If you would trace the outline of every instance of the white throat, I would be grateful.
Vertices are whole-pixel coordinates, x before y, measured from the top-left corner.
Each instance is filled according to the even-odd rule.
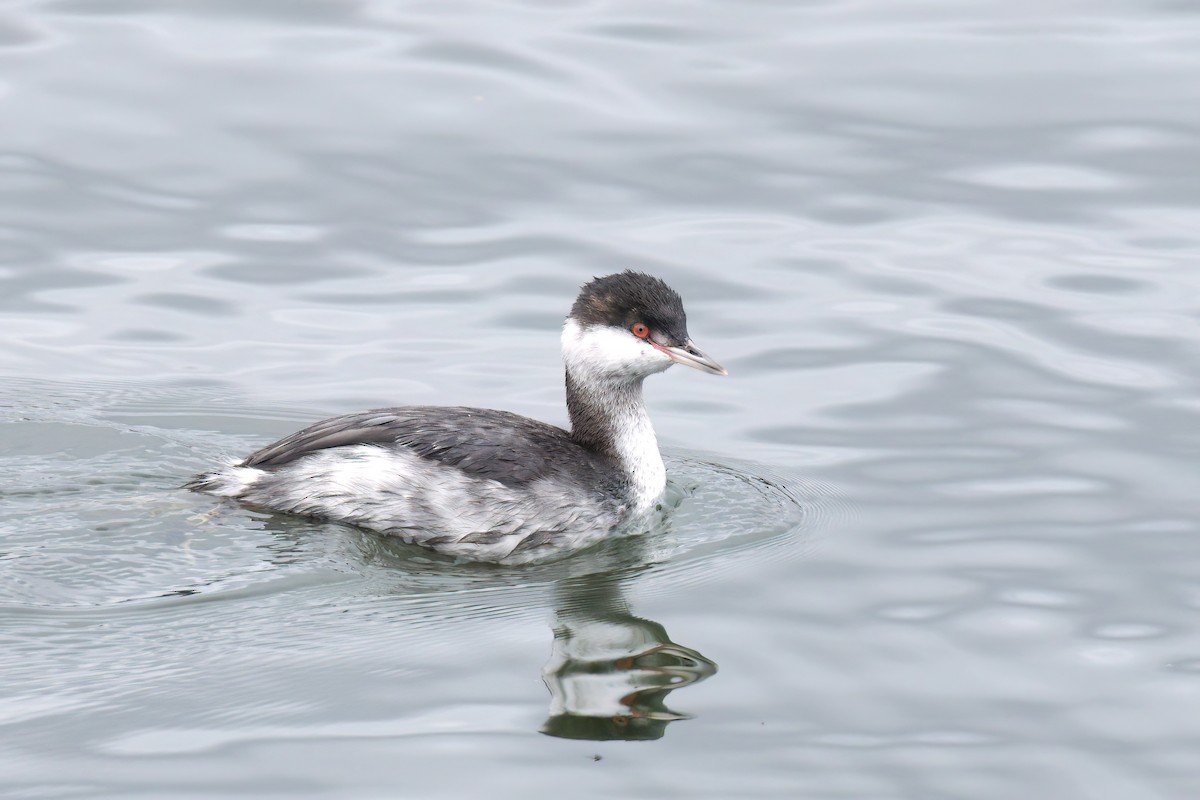
[[[607,327],[584,328],[568,318],[563,330],[562,347],[568,378],[568,405],[572,417],[573,435],[616,458],[626,474],[636,511],[643,511],[652,507],[665,489],[665,469],[652,425],[643,400],[642,382],[645,377],[670,366],[670,359],[627,332]]]
[[[637,407],[613,416],[614,448],[629,479],[635,506],[639,512],[653,506],[665,489],[666,479],[665,467],[659,450],[655,433],[641,397],[639,386]]]

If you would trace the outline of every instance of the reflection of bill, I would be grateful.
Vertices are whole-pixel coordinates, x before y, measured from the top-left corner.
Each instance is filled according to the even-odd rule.
[[[669,721],[689,718],[665,707],[667,694],[715,674],[717,666],[694,650],[671,642],[662,625],[629,614],[614,583],[600,588],[593,584],[586,595],[575,595],[576,602],[559,611],[551,658],[545,667],[543,677],[552,697],[549,716],[541,732],[561,738],[601,740],[645,740],[661,738]]]

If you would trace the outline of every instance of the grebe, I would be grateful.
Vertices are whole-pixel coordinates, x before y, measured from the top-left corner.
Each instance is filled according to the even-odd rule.
[[[610,535],[621,525],[653,511],[666,486],[665,468],[643,399],[643,379],[678,363],[720,376],[728,372],[691,342],[681,297],[663,281],[649,275],[628,271],[595,279],[583,286],[564,323],[561,339],[571,431],[507,412],[479,408],[422,406],[379,409],[326,419],[268,446],[229,466],[194,478],[187,487],[267,509],[357,525],[444,553],[476,560],[516,563],[538,560],[584,547]]]

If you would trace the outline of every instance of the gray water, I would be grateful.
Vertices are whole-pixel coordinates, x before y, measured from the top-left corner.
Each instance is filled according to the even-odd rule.
[[[0,8],[0,795],[17,798],[446,797],[1180,798],[1200,796],[1200,554],[1196,496],[1200,379],[1200,5],[1170,0],[855,2],[222,2],[194,0],[15,0]],[[557,327],[582,281],[629,266],[660,274],[684,295],[695,340],[731,369],[726,380],[675,369],[647,384],[679,507],[668,529],[552,564],[509,570],[445,563],[362,532],[223,505],[177,489],[193,473],[330,414],[405,403],[486,405],[563,423]]]

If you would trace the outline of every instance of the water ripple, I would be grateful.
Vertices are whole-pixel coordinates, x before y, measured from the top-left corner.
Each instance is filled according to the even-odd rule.
[[[0,489],[4,704],[0,793],[179,797],[310,792],[473,796],[484,773],[500,794],[544,794],[546,786],[591,785],[616,796],[655,793],[628,775],[661,775],[673,792],[700,796],[1041,797],[1187,797],[1195,794],[1196,715],[1186,713],[1200,674],[1195,511],[1200,171],[1200,18],[1193,3],[1110,0],[1079,9],[1034,3],[719,2],[434,3],[30,0],[0,13],[0,186]],[[215,456],[238,454],[325,414],[400,403],[481,404],[564,422],[557,330],[578,284],[626,266],[659,273],[685,295],[691,333],[732,371],[724,382],[671,373],[647,384],[657,431],[683,478],[678,523],[631,560],[607,551],[545,569],[507,573],[444,564],[353,531],[205,506],[175,485]],[[680,696],[695,718],[643,749],[543,737],[548,698],[537,678],[548,657],[585,675],[623,676],[561,650],[671,639],[721,672]],[[548,686],[614,686],[552,672]]]

